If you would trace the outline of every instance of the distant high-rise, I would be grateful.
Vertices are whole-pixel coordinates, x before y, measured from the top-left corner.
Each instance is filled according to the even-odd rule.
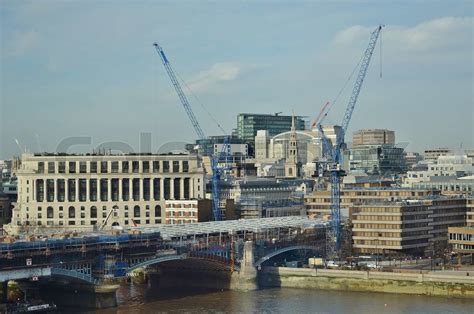
[[[395,132],[390,130],[384,129],[360,129],[362,130],[355,131],[353,135],[353,146],[366,145],[372,145],[395,144]]]
[[[270,137],[272,137],[283,132],[290,131],[292,124],[292,116],[288,116],[276,114],[260,114],[240,113],[237,118],[237,125],[236,134],[238,138],[249,145],[250,154],[253,154],[255,146],[255,138],[258,130],[267,130]],[[305,130],[305,120],[301,117],[295,117],[295,130]]]

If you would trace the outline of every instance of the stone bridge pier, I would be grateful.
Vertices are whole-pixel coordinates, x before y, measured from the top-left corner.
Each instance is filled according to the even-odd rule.
[[[231,283],[230,288],[231,290],[250,291],[258,289],[257,275],[257,271],[254,265],[255,259],[254,254],[254,250],[253,241],[246,241],[244,244],[242,260],[241,263],[240,268],[237,272],[233,272],[231,278]]]

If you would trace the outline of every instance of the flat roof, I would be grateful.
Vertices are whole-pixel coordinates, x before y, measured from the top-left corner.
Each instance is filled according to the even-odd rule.
[[[283,217],[260,218],[220,221],[202,222],[185,224],[163,225],[159,225],[151,227],[132,227],[131,230],[140,230],[144,233],[160,232],[163,239],[185,237],[195,235],[202,235],[220,233],[232,233],[240,231],[246,231],[257,232],[277,228],[320,227],[325,227],[328,223],[320,219],[311,219],[305,216],[287,216]]]

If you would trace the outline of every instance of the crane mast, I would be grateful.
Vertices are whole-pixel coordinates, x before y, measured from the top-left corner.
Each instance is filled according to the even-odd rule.
[[[168,74],[173,85],[184,108],[190,120],[199,139],[205,139],[204,133],[193,112],[185,94],[184,93],[168,60],[162,48],[158,43],[153,43],[154,46],[159,55]]]
[[[327,257],[333,259],[338,257],[341,243],[340,196],[340,177],[346,174],[341,167],[342,161],[341,151],[344,141],[344,137],[353,113],[371,59],[375,48],[376,43],[383,26],[379,25],[372,33],[367,47],[364,53],[356,81],[353,88],[349,102],[346,109],[339,134],[336,134],[336,142],[334,147],[326,136],[320,123],[317,125],[323,141],[324,154],[328,160],[328,170],[330,174],[331,194],[331,224],[327,234]]]
[[[227,161],[227,151],[229,140],[227,135],[224,140],[224,143],[220,154],[214,154],[211,156],[212,180],[213,215],[215,221],[221,221],[220,196],[220,185],[221,175],[230,168]],[[170,79],[187,114],[199,139],[204,140],[206,137],[198,121],[193,112],[185,94],[184,93],[172,67],[162,48],[158,43],[153,43],[154,46],[161,59]],[[219,162],[223,159],[225,160],[225,166],[219,166]]]

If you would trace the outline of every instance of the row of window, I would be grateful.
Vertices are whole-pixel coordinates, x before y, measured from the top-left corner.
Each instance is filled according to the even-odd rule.
[[[84,226],[87,225],[93,226],[98,224],[97,220],[90,220],[88,225],[87,223],[86,225],[86,220],[81,220],[78,225]],[[63,226],[65,225],[64,221],[60,221],[56,224],[52,221],[46,221],[46,226],[52,227],[53,226]],[[144,222],[147,225],[153,222],[155,223],[153,224],[160,224],[162,223],[161,219],[153,219],[155,220],[146,219]],[[67,225],[71,226],[75,226],[77,221],[73,220],[69,220],[68,222],[67,220]],[[140,225],[142,222],[141,220],[134,219],[133,221],[136,225]],[[35,224],[39,226],[43,226],[43,221],[36,221]],[[119,226],[119,222],[115,222],[111,225],[114,226]],[[125,225],[129,225],[129,221],[125,219],[124,223]],[[30,225],[30,221],[27,220],[25,223],[26,225]],[[22,225],[20,221],[18,221],[18,225]]]
[[[148,201],[152,199],[156,200],[165,199],[189,199],[193,193],[189,178],[176,179],[164,178],[163,180],[158,178],[152,179],[148,178],[140,179],[136,178],[132,179],[124,179],[67,179],[57,179],[55,185],[55,179],[39,179],[35,181],[36,195],[36,202],[44,202],[46,191],[46,201],[51,202],[55,202],[55,194],[57,201],[62,202],[66,200],[73,202],[77,199],[81,202],[90,201],[108,201],[109,197],[113,201],[128,201],[132,199],[137,202],[141,199]],[[182,182],[183,195],[181,195],[181,181]],[[163,185],[163,191],[161,191],[161,185]],[[120,182],[123,187],[120,189]],[[198,192],[200,187],[198,184]],[[86,186],[89,185],[89,190]]]
[[[57,162],[38,162],[38,173],[45,173],[45,166],[47,166],[47,173],[66,173],[66,169],[68,173],[119,173],[117,172],[126,173],[148,173],[152,172],[156,173],[160,172],[169,173],[171,168],[173,172],[189,172],[189,161],[174,161],[149,161],[99,161],[101,162],[93,161],[88,162],[86,161],[78,161],[80,162],[72,161],[67,162],[61,161]],[[180,162],[181,164],[181,170],[180,167]]]
[[[121,209],[117,206],[113,211],[115,217],[119,216],[119,211],[123,211],[123,216],[128,219],[129,215],[129,207],[126,205]],[[46,210],[46,217],[51,219],[54,218],[55,213],[55,209],[49,205]],[[96,206],[91,206],[89,212],[90,218],[98,218],[98,210]],[[76,218],[76,208],[73,206],[69,206],[67,218]],[[136,205],[133,208],[133,217],[141,217],[141,211],[140,206]],[[161,217],[161,206],[157,204],[154,208],[154,217]],[[58,218],[64,218],[63,210],[63,206],[59,206],[58,213]],[[108,214],[107,207],[103,205],[102,210],[102,217],[106,218]],[[42,219],[42,207],[37,207],[37,218]],[[80,214],[81,218],[85,218],[85,207],[81,206],[80,210]],[[146,209],[145,216],[150,217],[149,205],[146,205]],[[27,214],[27,218],[29,218],[29,214]],[[28,207],[27,210],[28,213]]]

